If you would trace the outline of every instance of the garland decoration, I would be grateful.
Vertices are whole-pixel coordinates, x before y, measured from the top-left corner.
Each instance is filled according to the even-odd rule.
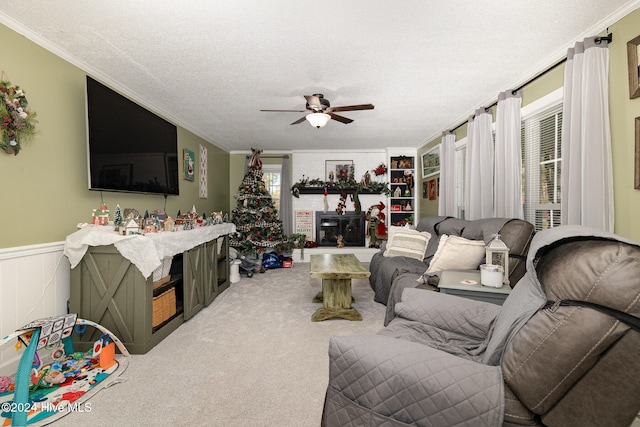
[[[348,192],[356,192],[361,193],[367,191],[381,193],[387,195],[387,196],[391,194],[387,183],[378,183],[372,182],[368,184],[361,183],[354,180],[336,181],[323,181],[318,178],[314,179],[309,179],[303,176],[302,179],[291,187],[291,194],[298,199],[300,195],[300,189],[309,188],[322,188],[326,190],[328,195],[328,190],[344,190]]]
[[[0,105],[0,130],[1,134],[0,147],[9,154],[17,155],[22,148],[22,144],[32,139],[35,133],[36,113],[28,110],[28,102],[24,92],[19,86],[11,84],[3,70],[0,80],[0,95],[2,98]]]

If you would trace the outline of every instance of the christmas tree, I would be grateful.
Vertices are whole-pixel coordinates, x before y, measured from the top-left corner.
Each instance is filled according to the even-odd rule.
[[[119,207],[119,203],[116,207],[114,215],[114,223],[116,231],[117,231],[120,226],[122,226],[123,222],[123,218],[120,206]]]
[[[230,237],[230,245],[238,250],[243,255],[259,254],[270,249],[278,250],[283,241],[282,224],[270,195],[263,180],[262,163],[259,157],[260,151],[252,148],[252,156],[249,164],[249,168],[238,189],[238,193],[234,196],[237,200],[237,206],[232,212],[233,216],[232,221],[236,226],[236,232]]]

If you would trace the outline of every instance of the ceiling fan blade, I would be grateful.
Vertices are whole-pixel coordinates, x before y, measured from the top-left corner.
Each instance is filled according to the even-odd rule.
[[[308,105],[313,107],[314,106],[320,109],[322,108],[322,103],[319,96],[316,94],[312,95],[303,95],[306,100]]]
[[[367,110],[374,109],[374,105],[370,104],[358,104],[360,105],[341,106],[335,107],[331,107],[327,109],[327,112],[354,111],[357,110]]]
[[[272,110],[262,109],[261,112],[305,112],[308,110]]]
[[[353,120],[336,114],[334,114],[329,112],[328,114],[330,115],[332,119],[336,120],[345,124],[348,124],[354,121]]]
[[[294,125],[304,122],[306,120],[306,116],[304,116],[299,119],[291,123],[290,125]]]

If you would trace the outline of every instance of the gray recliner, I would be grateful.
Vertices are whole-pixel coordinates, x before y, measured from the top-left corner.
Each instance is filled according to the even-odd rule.
[[[637,319],[640,315],[640,245],[611,234],[579,226],[564,226],[538,233],[533,240],[526,263],[526,273],[502,306],[411,288],[405,289],[395,308],[395,318],[379,334],[331,338],[329,347],[330,371],[322,422],[326,426],[420,426],[535,425],[558,426],[629,426],[640,409],[640,332],[611,315],[581,304],[587,302],[619,311]],[[577,306],[560,304],[561,300],[579,301]]]

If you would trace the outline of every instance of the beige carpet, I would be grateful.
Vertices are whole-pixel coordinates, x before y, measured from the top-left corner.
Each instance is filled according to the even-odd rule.
[[[145,355],[132,355],[129,369],[122,375],[127,381],[101,391],[90,399],[91,412],[72,413],[55,422],[54,426],[258,426],[319,426],[328,378],[328,340],[331,335],[351,335],[376,332],[382,328],[385,307],[373,301],[373,293],[367,280],[353,280],[354,307],[364,316],[360,323],[335,318],[322,322],[311,322],[310,317],[320,305],[311,301],[321,288],[321,281],[308,277],[309,263],[298,263],[291,269],[269,270],[250,279],[243,276],[212,303]]]

